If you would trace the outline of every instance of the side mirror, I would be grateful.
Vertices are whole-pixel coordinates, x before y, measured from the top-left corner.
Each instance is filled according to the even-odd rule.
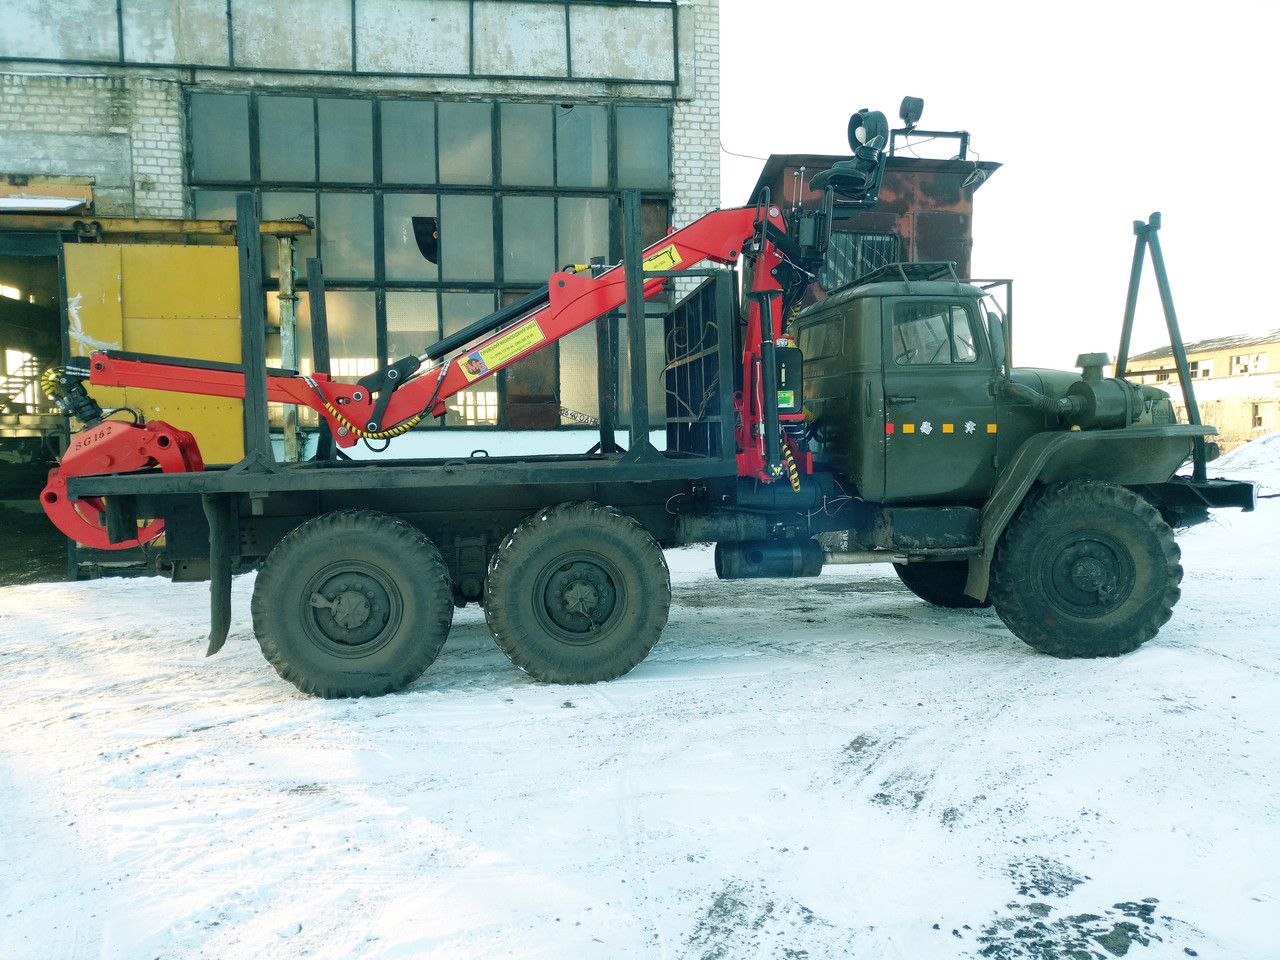
[[[994,368],[998,371],[1003,371],[1007,357],[1005,335],[1003,323],[998,315],[994,312],[987,312],[987,319],[988,331]]]

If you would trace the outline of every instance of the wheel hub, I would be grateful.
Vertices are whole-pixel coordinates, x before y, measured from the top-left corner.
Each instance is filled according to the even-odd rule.
[[[1088,593],[1094,593],[1101,596],[1114,592],[1114,579],[1101,561],[1096,558],[1086,556],[1076,560],[1071,569],[1069,575],[1072,582],[1079,590]]]
[[[354,590],[344,590],[331,600],[318,593],[313,593],[309,599],[313,607],[329,609],[335,622],[344,629],[349,630],[357,628],[367,621],[371,612],[371,590],[370,597]]]
[[[562,565],[554,570],[546,580],[543,592],[543,607],[550,620],[561,629],[575,634],[593,631],[613,614],[617,603],[617,593],[613,582],[604,568],[590,561],[576,560]]]
[[[342,648],[360,646],[379,641],[393,618],[393,609],[398,609],[381,578],[372,571],[346,569],[320,575],[312,580],[310,591],[306,594],[309,611],[309,630],[319,639]]]
[[[564,590],[564,599],[565,607],[572,613],[589,616],[598,604],[598,594],[594,587],[589,581],[579,580],[572,583]]]
[[[1047,547],[1049,553],[1056,556],[1048,568],[1046,585],[1051,595],[1072,615],[1088,617],[1101,616],[1125,602],[1134,587],[1134,568],[1127,555],[1102,532],[1091,532],[1089,536]]]

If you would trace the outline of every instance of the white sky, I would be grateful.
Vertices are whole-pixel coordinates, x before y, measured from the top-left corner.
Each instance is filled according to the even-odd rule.
[[[1222,0],[1217,3],[1089,1],[1066,5],[1035,2],[855,4],[831,0],[721,0],[721,147],[758,157],[787,152],[846,153],[847,116],[863,106],[883,111],[894,128],[903,95],[925,98],[921,128],[971,132],[971,156],[1004,164],[975,195],[973,268],[976,276],[1015,278],[1015,359],[1019,364],[1071,367],[1081,351],[1116,351],[1134,245],[1132,222],[1162,212],[1161,240],[1184,340],[1280,328],[1272,298],[1261,293],[1277,263],[1280,186],[1273,168],[1280,144],[1280,125],[1271,113],[1280,92],[1276,45],[1280,32],[1280,1]],[[1149,259],[1143,279],[1132,353],[1168,343]],[[722,196],[725,207],[744,203],[763,163],[722,153]]]

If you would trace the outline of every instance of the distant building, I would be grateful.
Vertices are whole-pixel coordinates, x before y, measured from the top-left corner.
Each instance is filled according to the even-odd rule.
[[[1280,328],[1264,334],[1228,336],[1186,344],[1186,352],[1194,393],[1203,422],[1218,426],[1223,447],[1236,446],[1280,427]],[[1132,356],[1127,365],[1127,378],[1170,390],[1181,419],[1185,419],[1185,409],[1180,389],[1180,379],[1170,346],[1166,346]]]

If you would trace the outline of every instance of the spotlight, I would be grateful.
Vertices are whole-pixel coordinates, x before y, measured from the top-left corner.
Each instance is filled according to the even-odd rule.
[[[923,109],[923,98],[907,96],[901,101],[899,116],[907,128],[913,128],[920,120]]]

